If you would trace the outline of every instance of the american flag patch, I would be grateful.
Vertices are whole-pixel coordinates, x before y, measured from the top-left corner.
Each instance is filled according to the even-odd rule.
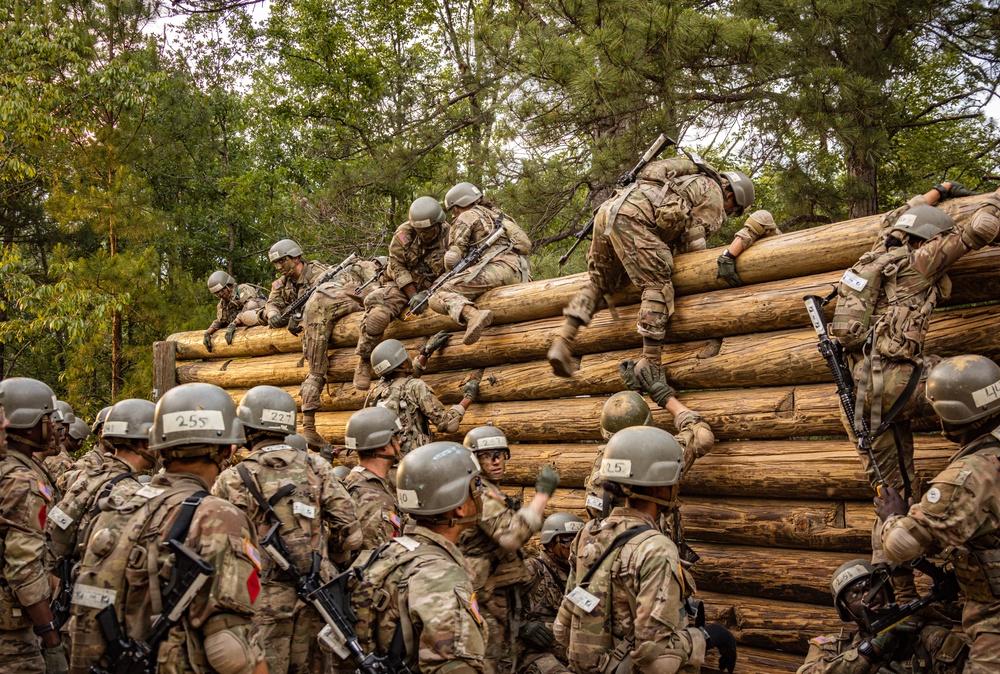
[[[408,245],[411,239],[403,232],[398,232],[397,237],[402,244]]]

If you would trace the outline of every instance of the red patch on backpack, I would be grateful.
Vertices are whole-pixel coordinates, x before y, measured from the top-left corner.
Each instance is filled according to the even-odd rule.
[[[47,519],[47,506],[43,505],[40,510],[38,516],[39,522],[42,529],[44,530]]]
[[[251,603],[255,601],[259,594],[261,589],[261,585],[257,569],[255,567],[248,578],[247,583],[248,592],[250,597]]]

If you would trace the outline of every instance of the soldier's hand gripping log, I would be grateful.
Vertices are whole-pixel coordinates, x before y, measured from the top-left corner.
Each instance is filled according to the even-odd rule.
[[[664,134],[660,134],[659,136],[641,157],[639,161],[632,170],[620,176],[616,184],[618,188],[622,188],[635,181],[639,173],[648,163],[654,159],[668,146],[676,146],[677,142]],[[592,215],[589,220],[576,235],[576,240],[569,250],[558,259],[558,267],[562,268],[583,240],[591,235],[595,219]]]
[[[844,361],[842,347],[829,336],[826,321],[823,313],[824,299],[814,295],[808,295],[803,298],[811,322],[819,338],[818,348],[833,376],[841,406],[848,419],[855,419],[855,403],[853,379],[850,370]],[[878,497],[882,496],[883,488],[887,486],[873,452],[871,434],[867,419],[862,418],[861,429],[855,429],[858,451],[866,453],[876,476],[876,490]]]
[[[357,253],[351,253],[348,257],[343,260],[337,267],[327,272],[315,283],[300,296],[283,310],[280,317],[282,321],[286,320],[291,316],[298,313],[304,306],[315,291],[317,287],[323,284],[334,280],[336,276],[354,262],[357,257]]]

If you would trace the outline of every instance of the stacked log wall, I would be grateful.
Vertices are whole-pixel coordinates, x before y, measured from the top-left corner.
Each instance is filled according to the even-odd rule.
[[[710,619],[730,626],[742,645],[738,672],[794,672],[812,636],[841,629],[829,597],[829,576],[842,561],[871,554],[872,495],[854,447],[844,435],[837,398],[801,300],[805,294],[826,295],[842,274],[872,243],[878,219],[873,216],[765,239],[739,257],[738,268],[747,286],[731,289],[716,277],[717,249],[677,256],[675,272],[676,312],[670,323],[663,358],[681,400],[704,416],[719,439],[711,453],[698,461],[682,483],[683,517],[688,541],[701,557],[694,571]],[[641,339],[635,331],[638,294],[632,287],[615,296],[617,318],[604,309],[581,331],[576,349],[582,367],[573,380],[554,378],[544,357],[566,304],[585,279],[581,274],[497,289],[483,296],[478,303],[495,311],[495,323],[472,348],[461,345],[461,329],[445,316],[427,315],[409,322],[394,321],[387,333],[415,349],[441,328],[454,331],[457,337],[431,359],[425,379],[446,404],[459,401],[463,382],[482,376],[480,400],[471,406],[457,433],[443,438],[460,441],[467,430],[492,420],[514,442],[506,489],[530,500],[536,472],[546,464],[556,466],[562,480],[549,509],[584,513],[582,488],[600,442],[599,416],[606,397],[624,388],[617,372],[621,360],[640,356]],[[176,381],[217,383],[238,400],[249,387],[264,384],[282,386],[298,399],[298,386],[307,373],[299,340],[283,330],[253,328],[239,331],[231,347],[218,336],[211,354],[202,346],[200,332],[172,334]],[[955,290],[933,317],[926,350],[935,354],[982,353],[1000,359],[999,305],[989,303],[1000,296],[1000,251],[989,248],[964,257],[950,273]],[[337,323],[331,341],[329,382],[317,420],[320,431],[334,443],[342,443],[346,420],[366,399],[351,384],[360,314],[353,314]],[[921,484],[942,469],[955,448],[937,434],[933,418],[917,421],[916,463]],[[945,203],[944,207],[958,220],[968,219],[980,204],[979,196]],[[668,414],[656,409],[656,425],[674,430]]]

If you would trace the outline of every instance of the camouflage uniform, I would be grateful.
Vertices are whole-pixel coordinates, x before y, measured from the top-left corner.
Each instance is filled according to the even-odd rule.
[[[264,497],[268,499],[287,485],[294,485],[295,489],[271,505],[282,522],[281,535],[292,555],[292,561],[303,574],[312,568],[314,551],[321,556],[320,574],[324,581],[333,577],[334,569],[326,552],[329,547],[340,552],[348,552],[361,546],[361,534],[352,501],[325,460],[274,440],[263,440],[242,463]],[[290,578],[265,554],[262,559],[261,594],[254,605],[254,621],[259,627],[268,662],[268,671],[277,674],[288,672],[322,672],[323,658],[315,638],[325,623],[313,607],[301,601]],[[212,489],[214,495],[227,500],[245,512],[256,525],[258,535],[262,536],[274,523],[247,489],[236,466],[220,474]]]
[[[530,579],[521,548],[541,527],[542,519],[528,508],[517,509],[496,485],[483,478],[480,485],[483,507],[482,518],[476,527],[462,532],[458,544],[466,558],[470,570],[473,587],[479,596],[484,618],[488,629],[486,667],[486,672],[508,672],[512,670],[517,657],[518,646],[516,639],[519,627],[520,607],[523,603],[521,586]]]
[[[563,599],[554,627],[556,641],[567,647],[570,667],[579,674],[597,674],[601,657],[613,648],[626,649],[632,661],[631,672],[655,671],[659,674],[687,673],[696,674],[705,660],[706,641],[701,631],[688,625],[684,604],[691,578],[681,568],[676,546],[665,536],[656,531],[654,521],[643,513],[627,507],[614,509],[608,518],[602,521],[590,520],[574,541],[570,553],[570,570],[566,588],[571,591],[618,534],[639,526],[648,526],[654,529],[638,535],[620,547],[614,564],[615,574],[596,572],[587,589],[601,600],[588,615],[567,599]],[[610,592],[610,606],[606,601]]]
[[[773,217],[768,211],[757,211],[752,214],[741,229],[735,233],[734,239],[740,239],[743,244],[744,251],[748,249],[756,243],[760,239],[780,234],[782,233],[775,223]]]
[[[124,632],[132,638],[146,638],[152,626],[152,616],[161,613],[161,592],[170,577],[174,554],[163,544],[186,499],[196,493],[209,491],[203,479],[189,473],[164,473],[155,476],[150,484],[135,491],[133,486],[113,490],[102,513],[94,520],[74,593],[73,649],[70,662],[70,674],[86,674],[107,648],[96,622],[96,615],[109,599],[115,607]],[[169,632],[157,655],[159,674],[213,671],[205,654],[204,639],[225,630],[229,632],[249,655],[252,663],[264,659],[256,627],[252,624],[253,602],[260,590],[259,568],[260,558],[256,548],[256,533],[244,513],[223,499],[206,495],[195,511],[184,544],[214,567],[214,573],[196,595],[180,624]]]
[[[372,390],[365,403],[366,407],[381,405],[397,414],[403,426],[403,430],[400,436],[401,454],[405,455],[409,451],[432,441],[433,435],[430,424],[434,425],[440,433],[456,433],[466,410],[458,404],[446,409],[429,386],[421,379],[411,376],[404,376],[391,379],[383,379]]]
[[[10,449],[0,463],[0,570],[0,671],[30,674],[42,674],[46,671],[38,638],[33,633],[31,620],[23,607],[50,600],[51,593],[45,556],[46,544],[44,532],[48,509],[52,500],[52,486],[40,468],[32,459]]]
[[[407,306],[408,298],[401,289],[412,283],[416,291],[426,290],[445,271],[443,261],[448,235],[448,225],[441,225],[441,231],[438,237],[429,243],[422,241],[418,234],[418,230],[407,221],[399,226],[391,239],[388,249],[388,265],[383,284],[366,296],[364,303],[365,313],[362,319],[356,354],[365,360],[369,357],[373,348],[380,342],[388,324]]]
[[[938,359],[924,355],[923,350],[931,312],[940,300],[950,296],[951,284],[946,271],[967,253],[989,244],[996,239],[1000,230],[1000,199],[983,207],[970,219],[910,250],[899,262],[895,285],[896,302],[889,301],[883,284],[872,312],[870,323],[875,334],[874,346],[866,348],[858,347],[847,352],[855,382],[860,382],[873,367],[873,351],[881,364],[881,415],[885,415],[900,397],[918,364],[924,364],[924,375]],[[916,473],[913,464],[913,441],[909,420],[932,413],[924,395],[924,376],[895,420],[896,429],[882,434],[872,442],[873,450],[883,477],[889,485],[909,496]],[[878,234],[869,256],[876,256],[886,252],[886,236],[902,215],[912,207],[927,204],[920,194],[903,206],[882,217]],[[864,416],[871,419],[871,406],[876,386],[874,378],[864,396]],[[877,480],[866,453],[861,458],[873,488]],[[849,434],[854,438],[852,421],[842,417]]]
[[[303,261],[303,269],[297,280],[293,280],[288,277],[282,276],[274,281],[264,309],[265,316],[273,311],[280,313],[306,291],[315,284],[322,275],[331,269],[331,267],[318,261]]]
[[[261,311],[265,305],[266,299],[263,289],[254,284],[237,284],[227,299],[220,299],[217,305],[216,318],[207,329],[214,332],[229,325],[239,317],[241,325],[252,326],[264,323]]]
[[[469,269],[448,281],[429,301],[429,307],[438,313],[449,315],[456,323],[462,323],[462,309],[488,290],[505,285],[510,285],[531,280],[526,256],[531,250],[531,241],[512,218],[503,216],[504,233],[483,255],[479,262]],[[456,217],[452,223],[448,237],[448,249],[459,253],[462,258],[484,241],[493,231],[500,211],[477,203]]]
[[[943,551],[939,555],[953,563],[965,601],[962,627],[972,642],[965,674],[982,674],[1000,671],[1000,499],[1000,430],[995,430],[963,447],[946,469],[931,481],[931,487],[906,515],[889,517],[882,528],[881,537],[885,553],[892,562],[910,561],[899,550],[912,547],[901,542],[915,540],[918,553]]]
[[[962,635],[940,625],[929,625],[921,629],[918,634],[900,633],[909,625],[905,623],[895,630],[904,641],[893,639],[890,651],[873,664],[869,662],[858,653],[858,648],[865,639],[855,632],[825,635],[810,640],[808,653],[802,666],[798,669],[796,674],[873,674],[889,670],[891,664],[895,673],[899,667],[903,672],[912,672],[922,674],[959,674],[965,661],[966,641]],[[914,668],[913,661],[922,663]]]
[[[303,322],[305,329],[303,338],[304,354],[309,364],[309,374],[301,389],[301,407],[304,412],[319,410],[320,398],[329,366],[329,340],[335,323],[349,313],[361,310],[363,298],[373,290],[373,285],[366,288],[363,295],[355,295],[353,289],[372,279],[377,273],[375,262],[363,260],[350,265],[339,273],[333,280],[318,286],[305,305],[303,311]]]
[[[564,309],[564,316],[574,318],[587,326],[605,297],[622,287],[626,275],[642,292],[637,328],[641,336],[663,341],[667,324],[674,311],[674,292],[672,284],[673,254],[706,248],[705,239],[718,230],[726,219],[723,192],[717,183],[706,175],[698,172],[693,163],[683,158],[652,162],[643,169],[637,181],[616,192],[597,209],[592,242],[587,256],[589,280]]]
[[[67,471],[72,468],[74,462],[72,458],[65,449],[60,448],[59,452],[52,456],[45,457],[42,462],[43,469],[47,474],[52,485],[55,486],[63,474]]]
[[[342,482],[354,501],[358,518],[361,523],[364,538],[363,549],[373,549],[399,535],[403,527],[403,521],[398,509],[393,484],[359,465],[354,467]]]
[[[458,547],[442,536],[421,525],[408,525],[405,537],[399,537],[365,570],[362,582],[368,586],[367,592],[351,591],[352,607],[360,619],[356,627],[364,652],[387,653],[398,624],[401,626],[407,656],[405,660],[415,674],[436,674],[461,669],[483,672],[485,634],[475,595],[464,566],[465,561]],[[361,593],[370,599],[374,590],[383,599],[377,612],[371,601],[357,601]],[[353,565],[360,570],[368,562],[370,553],[363,553]],[[400,621],[401,606],[406,619]]]
[[[569,570],[568,562],[562,561],[542,550],[537,557],[526,558],[525,563],[529,578],[524,594],[526,620],[542,622],[551,630],[566,589],[566,582]],[[521,671],[527,674],[564,674],[570,671],[566,666],[567,658],[566,648],[554,643],[548,650],[543,652],[528,650],[523,654]]]

